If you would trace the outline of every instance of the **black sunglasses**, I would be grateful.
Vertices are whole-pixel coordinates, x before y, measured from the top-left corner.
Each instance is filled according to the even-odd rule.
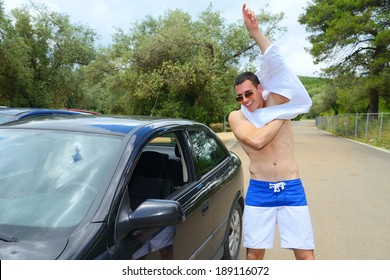
[[[249,98],[252,97],[253,93],[254,95],[253,91],[249,91],[247,92],[242,95],[240,95],[236,96],[236,101],[238,102],[242,102],[244,98],[242,97],[245,96],[245,98]]]

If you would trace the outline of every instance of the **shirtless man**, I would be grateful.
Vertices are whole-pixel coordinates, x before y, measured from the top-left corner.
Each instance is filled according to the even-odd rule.
[[[255,74],[247,72],[238,76],[235,81],[236,100],[241,104],[241,110],[231,112],[229,116],[229,123],[235,136],[250,159],[249,169],[250,175],[250,181],[246,197],[246,203],[244,213],[244,245],[247,249],[247,259],[264,259],[265,250],[273,247],[274,230],[277,222],[281,238],[281,247],[293,250],[296,259],[314,259],[314,244],[311,221],[305,194],[299,175],[298,166],[294,156],[293,145],[293,135],[290,119],[275,119],[265,124],[254,124],[243,113],[244,109],[251,114],[256,114],[269,107],[286,106],[278,104],[288,104],[290,99],[271,91],[265,101],[263,87]],[[254,13],[244,5],[242,9],[244,22],[249,33],[259,46],[263,55],[275,48],[259,29],[257,19]]]

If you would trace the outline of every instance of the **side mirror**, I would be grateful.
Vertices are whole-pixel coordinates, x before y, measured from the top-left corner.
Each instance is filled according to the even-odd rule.
[[[163,227],[174,226],[184,222],[185,216],[183,209],[180,203],[170,200],[148,199],[138,206],[133,212],[127,207],[123,207],[118,216],[115,231],[116,244],[112,247],[110,249],[118,259],[127,259],[143,245],[134,235],[137,231],[144,232],[154,232],[152,231]],[[129,201],[125,199],[123,204],[127,206]]]
[[[154,199],[149,199],[144,202],[133,212],[129,215],[130,225],[132,231],[137,230],[142,230],[146,229],[177,225],[185,221],[185,215],[181,204],[175,201]]]

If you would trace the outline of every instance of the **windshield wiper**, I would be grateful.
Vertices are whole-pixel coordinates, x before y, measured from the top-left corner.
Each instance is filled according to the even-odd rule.
[[[4,233],[0,232],[0,240],[2,240],[8,242],[15,242],[17,240],[16,237],[8,235]]]

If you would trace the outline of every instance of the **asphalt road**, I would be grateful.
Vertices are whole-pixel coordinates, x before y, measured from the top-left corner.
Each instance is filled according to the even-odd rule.
[[[316,259],[325,260],[390,260],[390,152],[385,150],[372,147],[330,134],[316,128],[313,121],[293,122],[295,146],[295,153],[300,169],[300,175],[305,187],[313,225],[316,246],[315,253]],[[248,165],[248,158],[234,138],[233,133],[223,133],[219,135],[229,149],[236,153],[242,160],[245,173],[245,185],[247,186],[249,180]],[[276,231],[274,249],[266,251],[265,259],[274,260],[289,260],[295,259],[291,250],[280,249],[280,242]],[[242,247],[239,259],[245,259],[245,249]]]

